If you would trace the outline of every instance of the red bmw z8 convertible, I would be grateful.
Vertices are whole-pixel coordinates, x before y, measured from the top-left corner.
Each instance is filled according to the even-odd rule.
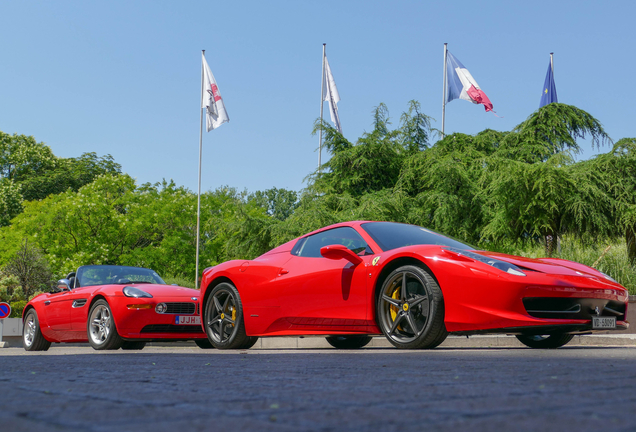
[[[28,351],[48,350],[52,342],[89,342],[95,350],[142,349],[148,341],[165,340],[193,340],[202,348],[212,348],[201,328],[200,313],[198,308],[200,291],[177,286],[167,285],[155,271],[144,268],[107,265],[89,265],[79,267],[77,271],[69,274],[66,279],[60,280],[52,292],[39,295],[28,302],[23,312],[23,346]]]

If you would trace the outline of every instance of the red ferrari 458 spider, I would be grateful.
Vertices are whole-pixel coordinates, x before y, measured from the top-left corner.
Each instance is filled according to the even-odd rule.
[[[603,330],[626,329],[627,290],[609,276],[579,263],[553,258],[534,259],[477,250],[465,244],[422,227],[398,223],[356,221],[333,225],[308,234],[284,244],[251,261],[230,261],[204,270],[200,299],[203,327],[211,344],[218,348],[249,348],[260,336],[324,335],[335,348],[359,348],[369,343],[372,335],[383,334],[397,348],[433,348],[443,342],[449,333],[464,335],[495,333],[513,334],[525,345],[535,348],[556,348],[568,343],[574,335]]]
[[[147,341],[162,340],[193,340],[202,348],[212,348],[202,329],[198,307],[199,291],[189,288],[167,285],[155,271],[143,268],[105,265],[86,265],[59,281],[52,293],[44,293],[32,299],[26,306],[23,312],[24,329],[23,334],[24,348],[29,351],[47,350],[52,342],[89,342],[95,350],[131,349],[138,350],[143,348]]]

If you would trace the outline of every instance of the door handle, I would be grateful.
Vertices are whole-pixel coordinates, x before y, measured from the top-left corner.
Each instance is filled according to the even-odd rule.
[[[279,276],[281,276],[289,273],[289,271],[285,269],[280,269],[279,272]]]
[[[48,300],[44,302],[45,305],[49,305],[51,302]]]

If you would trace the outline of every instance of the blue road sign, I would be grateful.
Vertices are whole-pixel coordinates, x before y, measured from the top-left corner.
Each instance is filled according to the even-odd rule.
[[[0,304],[0,319],[3,319],[8,317],[11,313],[11,308],[9,304],[4,302],[3,302],[1,303]]]

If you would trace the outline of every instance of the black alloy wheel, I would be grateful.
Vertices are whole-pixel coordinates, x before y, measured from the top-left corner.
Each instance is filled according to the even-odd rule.
[[[253,345],[258,338],[246,336],[242,305],[239,293],[235,287],[229,283],[224,282],[217,285],[212,291],[208,298],[206,303],[204,319],[206,332],[211,345],[218,349],[247,349]]]
[[[573,339],[574,335],[568,334],[555,334],[551,335],[516,335],[516,338],[522,343],[530,348],[541,349],[553,349],[561,347],[567,344]]]
[[[208,339],[194,339],[195,343],[199,348],[204,349],[210,349],[214,348],[213,346]]]
[[[444,305],[442,292],[436,281],[428,271],[418,266],[408,265],[399,268],[390,273],[383,283],[377,299],[376,308],[378,324],[384,334],[391,343],[398,348],[409,349],[428,349],[436,347],[444,341],[448,333],[444,324]]]
[[[26,351],[47,351],[52,343],[45,339],[41,332],[37,313],[34,309],[30,309],[25,316],[23,328],[23,345]]]
[[[367,345],[371,342],[372,338],[371,336],[361,335],[341,335],[328,337],[326,339],[329,344],[335,348],[340,349],[358,349],[363,347]]]

